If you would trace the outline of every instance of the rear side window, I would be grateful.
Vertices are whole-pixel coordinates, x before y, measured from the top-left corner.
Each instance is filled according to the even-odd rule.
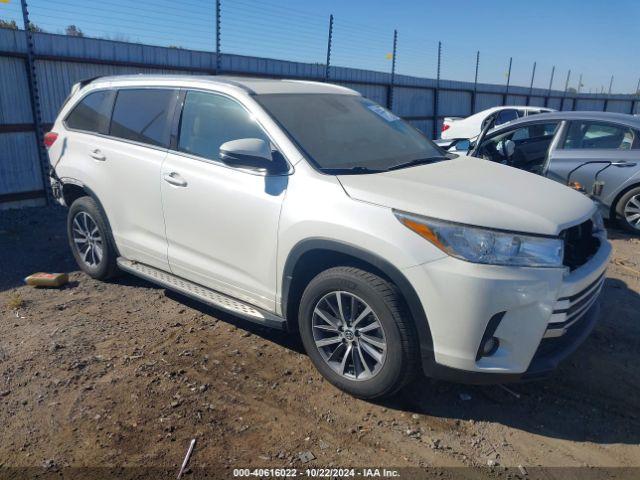
[[[109,127],[109,123],[115,92],[110,90],[103,90],[91,93],[83,98],[73,109],[67,117],[65,121],[67,127],[72,129],[98,133],[107,134]]]
[[[110,135],[120,138],[157,146],[169,146],[169,118],[174,106],[177,92],[169,89],[127,89],[118,91],[113,112],[110,130]]]
[[[181,119],[178,146],[178,150],[216,161],[219,157],[220,146],[226,142],[246,138],[259,138],[270,144],[269,139],[252,117],[239,103],[226,97],[216,94],[194,91],[189,91],[186,96]]]
[[[638,149],[640,146],[637,132],[630,128],[622,125],[615,125],[604,123],[584,121],[575,121],[570,123],[564,143],[564,149],[608,149],[623,150]]]

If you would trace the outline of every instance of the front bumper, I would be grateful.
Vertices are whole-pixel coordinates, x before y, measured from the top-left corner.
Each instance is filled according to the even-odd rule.
[[[597,320],[599,308],[598,297],[602,288],[611,251],[610,243],[603,239],[600,248],[588,262],[570,273],[557,269],[502,267],[469,263],[450,257],[404,270],[424,306],[433,344],[421,349],[423,369],[428,376],[466,383],[496,383],[537,378],[548,374],[580,345],[592,330]],[[489,356],[478,356],[482,340],[490,328],[496,328],[492,333],[499,341],[499,348]],[[497,325],[490,326],[490,320],[496,316],[501,318]]]

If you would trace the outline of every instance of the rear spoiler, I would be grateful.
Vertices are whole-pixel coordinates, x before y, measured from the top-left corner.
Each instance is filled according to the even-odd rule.
[[[75,83],[72,87],[70,93],[65,100],[61,106],[60,111],[76,93],[87,85],[98,79],[104,77],[102,76],[89,77],[91,78],[84,79],[79,82]]]

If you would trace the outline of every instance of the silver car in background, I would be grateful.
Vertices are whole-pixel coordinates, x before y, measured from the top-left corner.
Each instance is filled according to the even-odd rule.
[[[527,117],[491,131],[484,131],[469,154],[488,160],[505,164],[545,176],[584,192],[598,202],[604,218],[620,221],[621,226],[630,231],[640,234],[640,118],[632,115],[606,112],[554,112]],[[468,142],[460,142],[450,150],[459,151],[468,149]]]

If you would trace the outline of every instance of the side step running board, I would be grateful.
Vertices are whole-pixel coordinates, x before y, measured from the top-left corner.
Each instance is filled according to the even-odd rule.
[[[273,328],[286,329],[286,320],[283,318],[221,293],[207,288],[169,273],[144,264],[132,261],[119,257],[117,261],[118,266],[125,271],[166,288],[177,292],[196,300],[239,316],[247,320]]]

